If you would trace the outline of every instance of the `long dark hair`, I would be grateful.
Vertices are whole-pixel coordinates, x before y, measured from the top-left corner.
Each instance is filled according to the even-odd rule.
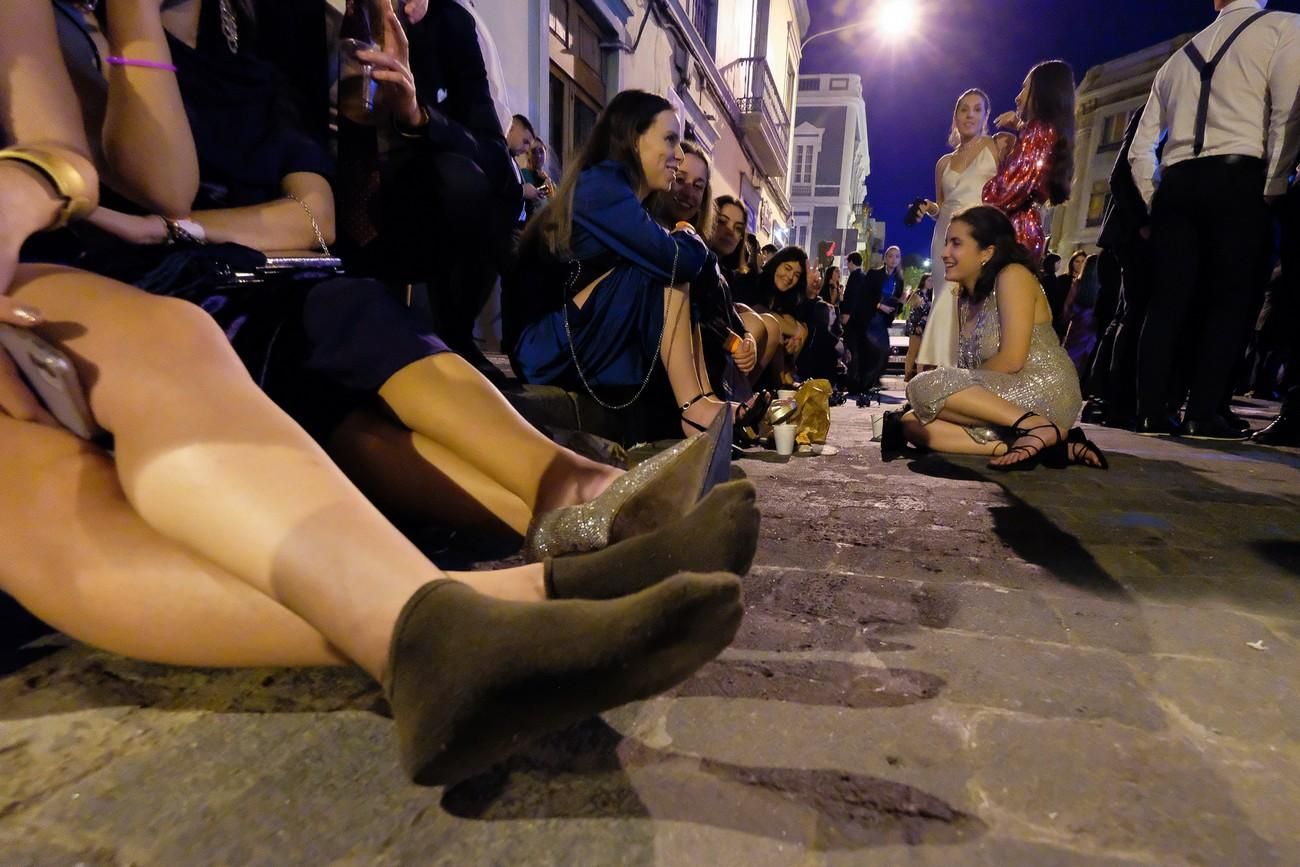
[[[1059,204],[1070,198],[1072,184],[1075,119],[1075,86],[1072,68],[1065,61],[1051,60],[1042,62],[1033,67],[1028,76],[1029,88],[1024,118],[1026,122],[1037,121],[1050,127],[1056,132],[1056,142],[1051,158],[1047,182],[1050,204]]]
[[[807,289],[808,264],[808,254],[801,248],[793,245],[784,247],[773,255],[762,268],[758,280],[758,298],[765,300],[772,312],[792,314],[803,300]],[[796,261],[801,265],[801,276],[796,285],[786,292],[777,291],[774,281],[775,271],[782,263]]]
[[[843,286],[842,282],[843,278],[840,269],[837,265],[831,264],[825,267],[822,272],[823,282],[819,297],[833,306],[835,303],[832,293],[831,284],[829,278],[833,271],[841,278],[840,283],[840,288],[842,292]]]
[[[640,90],[626,90],[617,94],[600,113],[585,145],[577,156],[569,162],[554,198],[547,207],[537,212],[537,216],[526,229],[522,244],[527,245],[538,242],[552,254],[559,256],[567,255],[571,244],[574,195],[580,173],[606,160],[615,160],[621,163],[629,173],[633,188],[639,190],[645,179],[636,147],[638,139],[646,132],[661,112],[674,110],[673,106],[663,97]]]
[[[993,293],[999,273],[1009,265],[1020,264],[1032,273],[1036,273],[1032,256],[1017,240],[1014,226],[1004,212],[994,206],[978,205],[954,214],[952,221],[962,223],[969,228],[973,239],[980,249],[995,248],[992,256],[983,267],[971,295],[972,301],[981,302]]]
[[[714,199],[714,222],[723,207],[733,206],[739,209],[742,215],[742,224],[739,243],[730,255],[724,257],[719,254],[719,263],[726,269],[736,274],[746,275],[750,273],[750,264],[747,254],[747,242],[748,224],[750,213],[745,203],[739,198],[724,194]]]

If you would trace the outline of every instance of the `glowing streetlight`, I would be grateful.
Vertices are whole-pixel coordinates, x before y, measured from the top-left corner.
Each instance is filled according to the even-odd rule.
[[[922,267],[927,269],[931,267],[932,263],[931,259],[927,258],[922,262]]]
[[[920,17],[919,0],[877,0],[878,6],[872,14],[851,22],[808,35],[801,41],[801,51],[817,38],[861,27],[874,26],[880,35],[888,39],[897,39],[911,34],[917,27]]]
[[[882,0],[876,14],[876,24],[882,36],[888,39],[899,39],[912,33],[916,28],[919,18],[916,0]]]

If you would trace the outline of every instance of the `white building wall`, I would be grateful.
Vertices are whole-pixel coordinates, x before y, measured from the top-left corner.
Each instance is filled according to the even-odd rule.
[[[1109,191],[1109,178],[1119,151],[1116,141],[1107,141],[1105,133],[1110,119],[1119,116],[1127,126],[1128,116],[1145,104],[1151,85],[1160,66],[1190,38],[1190,33],[1088,69],[1076,93],[1075,171],[1070,200],[1050,210],[1051,248],[1066,259],[1076,248],[1094,252],[1101,225],[1089,219],[1095,193],[1099,198]]]
[[[683,105],[683,114],[714,159],[714,192],[739,196],[746,188],[758,188],[766,213],[773,214],[774,227],[784,231],[787,220],[788,176],[772,180],[780,195],[771,195],[767,179],[757,173],[731,120],[735,108],[723,83],[705,67],[720,69],[737,59],[766,55],[781,98],[793,91],[787,85],[791,38],[795,49],[808,24],[807,0],[718,0],[714,55],[710,58],[702,40],[695,38],[684,0],[623,0],[631,15],[623,21],[615,2],[573,0],[613,35],[605,42],[607,95],[632,87],[663,94]],[[550,71],[553,54],[549,24],[550,0],[474,0],[476,9],[487,23],[499,52],[511,110],[528,116],[544,139],[550,127]],[[691,60],[688,86],[678,95],[673,60],[674,46],[683,41],[704,57]],[[755,46],[758,16],[765,9],[769,17],[766,44]],[[565,52],[555,52],[555,61],[564,69],[574,62]],[[685,23],[684,36],[672,24]],[[793,121],[794,105],[784,106]],[[657,10],[646,18],[652,2]],[[769,232],[758,233],[767,241]]]

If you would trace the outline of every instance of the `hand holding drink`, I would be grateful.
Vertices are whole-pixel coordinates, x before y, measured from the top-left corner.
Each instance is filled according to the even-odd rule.
[[[409,47],[402,23],[389,0],[349,0],[340,34],[339,113],[355,123],[374,125],[383,113],[390,112],[399,125],[409,128],[423,127],[427,119],[418,99],[409,60]],[[428,7],[419,3],[402,2],[401,7],[410,20],[418,21]]]
[[[378,84],[374,76],[374,67],[361,55],[377,50],[380,46],[374,41],[371,0],[348,0],[340,29],[339,54],[338,109],[340,115],[356,124],[371,125],[376,124]]]

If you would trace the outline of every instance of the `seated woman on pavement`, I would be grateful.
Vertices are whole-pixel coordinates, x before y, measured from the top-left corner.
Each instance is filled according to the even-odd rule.
[[[702,352],[713,387],[726,397],[743,400],[751,397],[752,391],[745,376],[753,370],[757,362],[757,341],[747,330],[732,300],[729,286],[713,250],[690,289],[692,319],[697,325]],[[712,237],[715,214],[711,183],[712,166],[705,152],[694,142],[684,140],[681,144],[684,153],[671,190],[653,194],[650,204],[651,211],[662,225],[670,228],[679,223],[689,223],[700,237],[706,239]]]
[[[906,386],[912,410],[900,417],[901,426],[882,437],[882,451],[896,448],[901,436],[913,444],[944,452],[993,456],[989,467],[1000,470],[1029,470],[1041,461],[1057,468],[1071,462],[1106,468],[1105,455],[1074,426],[1082,405],[1078,378],[1053,329],[1050,307],[1032,267],[1032,256],[1017,242],[1015,227],[1003,212],[991,206],[976,206],[957,213],[952,219],[944,249],[945,280],[958,284],[959,366],[920,372]]]
[[[729,286],[736,309],[747,332],[756,341],[757,363],[748,373],[750,384],[755,384],[781,346],[780,324],[774,315],[758,313],[750,304],[756,303],[756,288],[758,272],[748,247],[746,231],[750,211],[741,200],[725,194],[715,199],[714,228],[708,239],[709,248],[718,256],[721,271]]]
[[[661,363],[677,403],[682,432],[689,437],[707,428],[721,412],[734,413],[739,427],[753,408],[728,403],[713,395],[690,317],[690,286],[710,260],[710,253],[690,223],[680,222],[671,232],[659,225],[646,206],[653,193],[670,191],[685,155],[681,147],[681,123],[672,105],[661,96],[631,89],[615,96],[601,113],[583,150],[571,160],[553,201],[528,225],[521,243],[519,277],[505,308],[513,324],[512,360],[524,380],[585,391],[608,408],[623,408],[640,398]],[[633,395],[618,407],[608,402],[617,393]]]
[[[796,371],[800,380],[818,378],[834,382],[843,366],[844,349],[838,311],[829,300],[837,290],[833,279],[837,270],[833,264],[822,271],[813,269],[810,275],[816,278],[808,281],[804,299],[795,310],[795,317],[808,331],[803,348],[796,358]]]
[[[450,783],[478,772],[541,733],[671,687],[721,651],[735,633],[741,616],[738,578],[725,574],[676,574],[681,569],[747,566],[758,530],[751,489],[724,484],[680,521],[601,550],[498,571],[448,574],[437,569],[341,475],[311,438],[259,392],[221,332],[198,307],[71,268],[18,263],[16,253],[30,236],[92,211],[99,181],[59,53],[51,5],[4,3],[0,6],[0,143],[0,228],[0,317],[63,350],[79,374],[93,418],[114,438],[112,454],[58,426],[7,362],[0,369],[0,589],[56,628],[110,652],[165,664],[208,666],[357,665],[383,684],[393,711],[403,769],[419,783]],[[153,0],[108,0],[118,24],[114,45],[130,87],[107,108],[103,149],[110,153],[151,139],[128,120],[156,65],[170,63]],[[161,213],[179,213],[196,194],[199,172],[193,150],[169,153],[167,172],[135,172],[116,179]],[[714,552],[721,542],[736,560],[722,565]]]
[[[184,0],[153,16],[152,48],[177,66],[181,85],[164,69],[131,67],[110,69],[110,104],[125,107],[113,123],[127,131],[150,130],[149,160],[108,167],[115,180],[141,175],[168,189],[178,181],[169,167],[197,158],[203,190],[228,190],[220,206],[192,211],[175,201],[168,208],[214,244],[164,246],[172,220],[99,208],[88,221],[127,241],[110,244],[85,260],[158,292],[191,301],[212,312],[264,389],[327,447],[331,455],[385,512],[406,521],[526,536],[526,554],[533,559],[562,551],[554,529],[599,506],[580,506],[605,494],[605,502],[626,497],[636,488],[663,489],[672,478],[700,494],[699,459],[687,456],[685,447],[648,462],[631,477],[559,447],[526,422],[482,376],[428,331],[377,282],[338,277],[273,284],[220,285],[204,269],[261,256],[256,251],[308,246],[313,235],[333,235],[333,201],[323,176],[300,167],[329,164],[311,142],[276,123],[275,99],[262,63],[228,52],[216,5]],[[645,512],[669,520],[688,505],[684,495]],[[164,32],[157,21],[196,40],[194,47]],[[197,132],[192,136],[175,104],[182,100]],[[108,7],[110,25],[127,13]],[[165,117],[173,123],[149,123],[148,117]]]
[[[794,384],[795,359],[801,353],[808,336],[808,328],[796,318],[796,312],[800,304],[804,300],[810,278],[808,253],[796,246],[787,246],[770,255],[757,276],[756,294],[761,301],[757,309],[775,319],[780,332],[780,347],[773,357],[767,372],[770,380],[782,386]]]

